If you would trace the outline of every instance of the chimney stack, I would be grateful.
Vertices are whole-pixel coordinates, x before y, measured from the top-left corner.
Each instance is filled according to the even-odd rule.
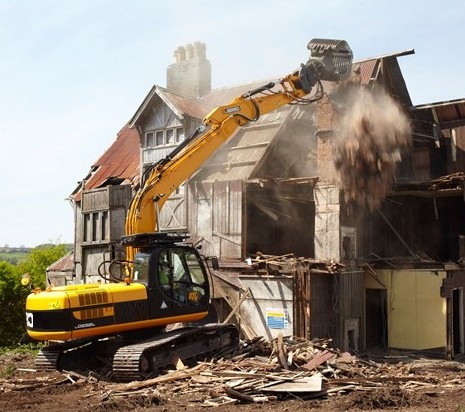
[[[189,97],[199,98],[211,90],[211,67],[210,63],[206,58],[206,44],[199,42],[178,47],[174,52],[174,63],[168,66],[167,71],[167,90]]]

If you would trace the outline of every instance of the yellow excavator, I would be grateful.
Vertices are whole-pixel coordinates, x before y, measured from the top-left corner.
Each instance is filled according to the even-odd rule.
[[[338,82],[347,78],[352,68],[352,51],[345,40],[312,39],[307,46],[311,53],[308,61],[286,77],[239,96],[226,105],[216,108],[207,115],[199,128],[166,157],[155,163],[144,173],[141,184],[131,203],[126,220],[126,235],[121,240],[126,252],[126,260],[120,261],[118,281],[51,287],[46,290],[33,290],[26,300],[26,319],[28,335],[35,340],[49,342],[36,357],[36,367],[40,369],[64,369],[74,362],[107,357],[112,366],[112,378],[119,380],[131,380],[145,378],[169,366],[177,359],[185,362],[193,359],[213,357],[239,346],[239,333],[235,325],[217,323],[197,324],[209,314],[211,282],[208,265],[195,246],[186,242],[188,235],[159,232],[158,214],[168,196],[198,170],[209,157],[234,134],[237,128],[258,119],[262,115],[289,104],[308,104],[324,96],[322,81]],[[170,325],[179,323],[190,326],[169,330]]]

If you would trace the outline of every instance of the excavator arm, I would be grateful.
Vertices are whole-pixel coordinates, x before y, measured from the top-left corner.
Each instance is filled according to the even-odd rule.
[[[168,156],[157,163],[147,170],[141,187],[134,197],[129,210],[126,222],[126,235],[132,235],[159,231],[158,212],[171,193],[177,189],[182,183],[196,172],[213,153],[230,138],[239,127],[256,120],[262,115],[292,103],[310,103],[322,97],[322,81],[340,81],[348,77],[352,64],[352,52],[345,41],[337,40],[315,39],[308,44],[311,55],[309,60],[296,71],[276,82],[270,83],[235,98],[229,104],[214,109],[204,118],[201,126]],[[319,86],[313,98],[306,98],[314,88],[315,85]],[[129,261],[132,261],[133,253],[130,246],[127,252]]]

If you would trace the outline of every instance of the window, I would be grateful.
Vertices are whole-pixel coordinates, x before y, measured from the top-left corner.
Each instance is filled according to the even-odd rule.
[[[91,232],[92,234],[91,225],[91,214],[84,214],[84,229],[83,240],[84,242],[88,242],[91,241]]]
[[[109,235],[110,228],[109,227],[109,215],[108,211],[103,211],[99,212],[83,213],[83,243],[92,242],[98,242],[108,240],[110,236]]]
[[[155,139],[154,132],[147,132],[145,136],[146,136],[145,147],[150,148],[156,147],[155,146]]]
[[[155,141],[156,146],[160,146],[164,145],[164,131],[162,130],[160,130],[156,132],[156,143]]]
[[[166,295],[175,300],[184,304],[193,305],[198,305],[204,303],[208,286],[208,282],[202,265],[197,256],[188,249],[174,247],[160,251],[158,262],[158,282],[160,287]]]
[[[133,280],[136,281],[148,281],[148,277],[149,259],[150,255],[146,253],[138,252],[135,257],[134,261],[134,265]]]
[[[108,230],[109,230],[108,219],[108,211],[103,211],[101,217],[101,239],[104,240],[109,239]]]
[[[97,213],[93,213],[92,216],[92,241],[97,241],[97,230],[99,223],[99,214]]]
[[[168,128],[164,130],[149,131],[145,133],[145,143],[144,147],[149,149],[161,146],[179,144],[184,140],[184,131],[182,127],[175,127],[173,128]]]
[[[184,139],[184,132],[183,128],[179,127],[180,128],[176,128],[176,143],[179,143],[183,141]]]
[[[174,142],[174,129],[167,129],[166,132],[166,137],[165,144],[168,145],[173,144]]]

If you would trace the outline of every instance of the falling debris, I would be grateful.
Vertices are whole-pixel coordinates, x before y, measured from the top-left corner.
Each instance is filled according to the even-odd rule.
[[[335,166],[340,175],[340,181],[346,202],[372,210],[378,209],[393,182],[398,164],[402,159],[402,155],[411,147],[411,129],[409,120],[400,107],[383,89],[370,90],[354,83],[350,83],[339,88],[332,97],[338,113],[337,135],[333,142],[334,160]]]

